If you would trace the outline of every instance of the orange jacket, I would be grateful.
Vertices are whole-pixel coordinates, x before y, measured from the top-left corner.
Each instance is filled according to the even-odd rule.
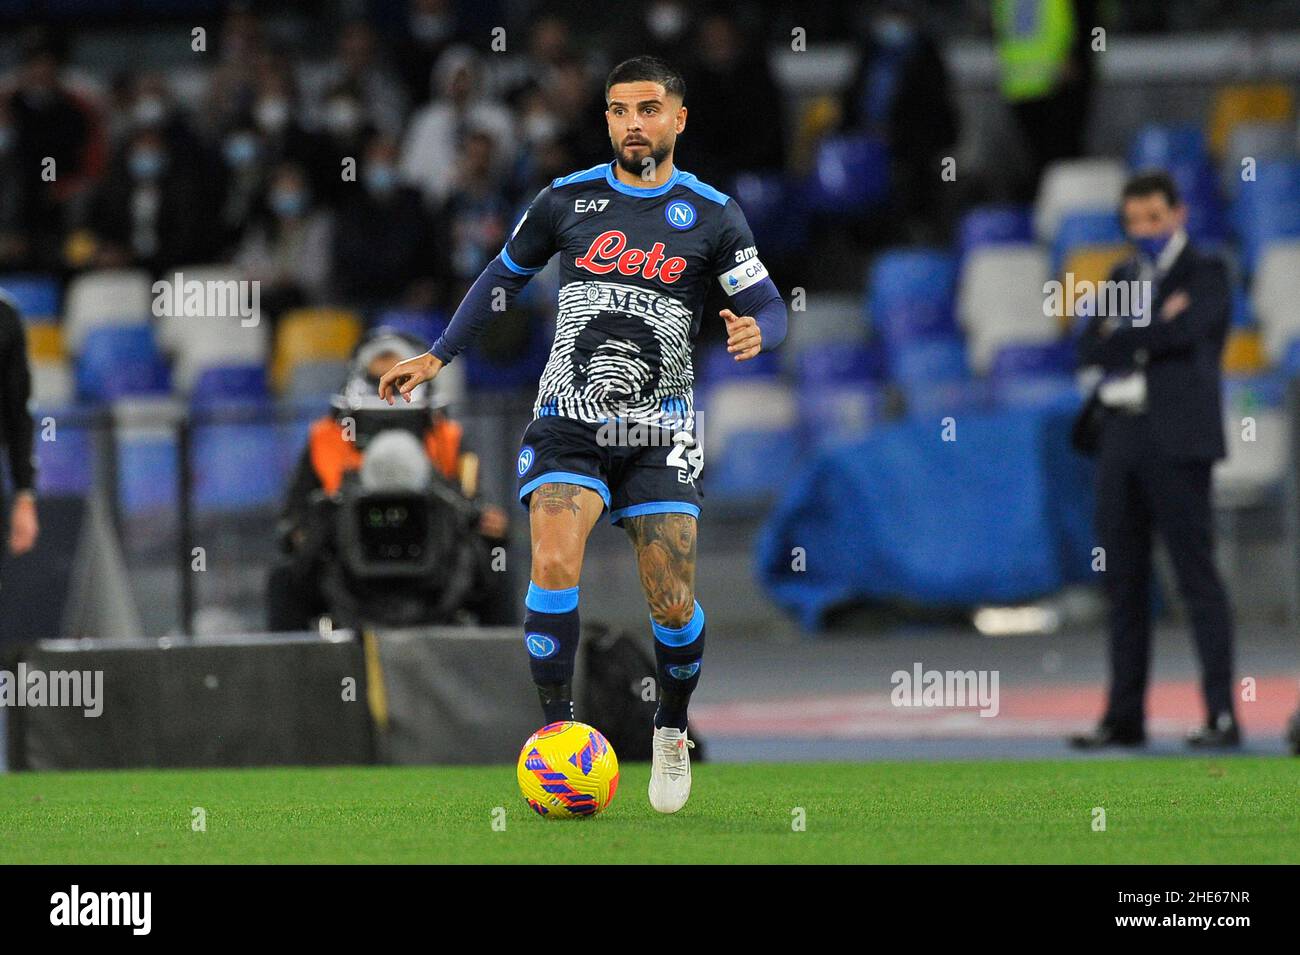
[[[310,430],[309,447],[312,466],[324,490],[331,495],[338,492],[345,474],[361,467],[363,455],[354,443],[347,440],[342,425],[330,415],[313,422]],[[458,483],[460,449],[463,427],[447,417],[440,417],[426,430],[424,443],[427,455],[436,469],[449,480]]]

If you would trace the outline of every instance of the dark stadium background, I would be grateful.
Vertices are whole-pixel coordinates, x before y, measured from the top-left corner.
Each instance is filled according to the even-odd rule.
[[[1253,746],[1275,749],[1295,697],[1297,596],[1294,414],[1287,391],[1299,367],[1300,166],[1295,99],[1300,68],[1300,2],[1139,2],[1080,4],[1106,31],[1050,137],[1063,165],[1039,170],[1001,94],[988,2],[659,4],[334,2],[231,4],[201,0],[0,0],[0,128],[16,131],[0,144],[0,286],[22,304],[35,378],[43,544],[6,568],[6,623],[28,635],[204,642],[260,632],[275,515],[310,420],[324,412],[354,340],[365,328],[394,323],[431,341],[537,189],[555,176],[607,160],[601,98],[604,73],[627,54],[658,52],[685,69],[690,113],[677,164],[740,199],[772,276],[793,306],[785,347],[740,369],[727,360],[716,302],[706,312],[696,360],[706,461],[698,594],[710,617],[710,657],[694,715],[718,758],[1056,752],[1065,731],[1089,725],[1100,711],[1104,660],[1099,599],[1084,565],[1036,555],[1033,578],[987,588],[925,578],[952,541],[1002,567],[1001,506],[944,512],[949,496],[931,469],[910,483],[911,441],[935,440],[947,415],[1009,474],[1039,467],[1003,436],[1008,420],[1058,429],[1077,393],[1066,321],[1045,337],[1034,277],[1098,268],[1120,253],[1116,222],[1096,192],[1147,163],[1175,166],[1193,211],[1194,234],[1230,257],[1240,292],[1225,362],[1229,419],[1258,418],[1260,441],[1236,446],[1220,477],[1221,556],[1240,626],[1239,671],[1269,690],[1241,714]],[[485,497],[510,506],[515,527],[509,565],[520,600],[527,581],[527,530],[512,497],[514,457],[548,347],[554,285],[540,276],[528,297],[443,376],[482,460]],[[877,558],[861,528],[878,519],[880,544],[918,573],[907,588],[875,590],[888,562],[822,561],[814,599],[772,563],[792,545],[832,553],[838,535],[813,521],[805,532],[790,492],[848,460],[846,447],[899,470],[889,488],[831,485],[847,535]],[[262,279],[264,345],[238,347],[150,317],[141,292],[155,277],[201,269]],[[1002,671],[1004,719],[911,720],[888,707],[889,673],[913,666]],[[595,531],[583,580],[583,614],[649,638],[630,550],[620,533]],[[1165,587],[1152,730],[1158,743],[1199,719],[1194,663],[1174,592]],[[1091,497],[1074,461],[1043,471],[1043,507],[1085,528]],[[308,184],[303,246],[277,245],[270,185],[278,179]],[[133,188],[132,151],[167,155],[160,212],[150,229]],[[464,128],[449,119],[442,90],[469,63],[475,120]],[[365,188],[366,157],[395,164],[406,192],[380,203]],[[979,295],[989,288],[1029,311],[983,326]],[[58,93],[15,106],[36,71],[57,64]],[[971,255],[988,246],[1012,246],[1022,257],[972,276]],[[896,58],[881,23],[910,22],[908,51]],[[31,155],[57,158],[56,183],[33,180]],[[422,43],[417,7],[446,17]],[[339,160],[358,158],[357,182],[339,181]],[[1240,159],[1258,160],[1258,180],[1239,182]],[[922,494],[939,511],[913,528]],[[191,49],[194,28],[206,30],[206,52]],[[39,439],[43,421],[57,424],[57,441]],[[193,547],[205,548],[205,570],[192,570]],[[70,562],[93,525],[83,564]]]

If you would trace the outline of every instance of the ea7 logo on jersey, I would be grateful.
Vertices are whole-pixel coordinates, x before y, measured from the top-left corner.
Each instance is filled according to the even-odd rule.
[[[575,213],[601,212],[605,209],[609,202],[609,198],[589,199],[578,198],[575,202],[574,209]]]

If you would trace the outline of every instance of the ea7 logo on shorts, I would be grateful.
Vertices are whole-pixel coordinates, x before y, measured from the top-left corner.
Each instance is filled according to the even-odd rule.
[[[545,634],[531,632],[525,635],[526,648],[531,656],[538,659],[549,658],[557,652],[558,644],[553,638]]]
[[[532,466],[534,459],[534,449],[530,446],[525,446],[520,452],[517,461],[517,471],[520,476],[524,475]]]
[[[665,459],[666,463],[679,469],[677,477],[679,483],[694,485],[695,480],[700,476],[704,464],[702,448],[695,437],[688,431],[680,431],[673,435],[674,446]]]
[[[609,198],[591,199],[584,199],[580,198],[575,201],[574,209],[575,213],[601,212],[605,209],[609,202]]]

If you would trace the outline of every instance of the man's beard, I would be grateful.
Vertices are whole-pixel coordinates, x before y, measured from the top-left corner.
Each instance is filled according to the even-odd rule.
[[[644,177],[647,170],[655,168],[671,155],[673,147],[671,143],[656,148],[652,146],[648,156],[637,158],[628,155],[622,147],[615,147],[616,161],[623,170],[631,174]]]

